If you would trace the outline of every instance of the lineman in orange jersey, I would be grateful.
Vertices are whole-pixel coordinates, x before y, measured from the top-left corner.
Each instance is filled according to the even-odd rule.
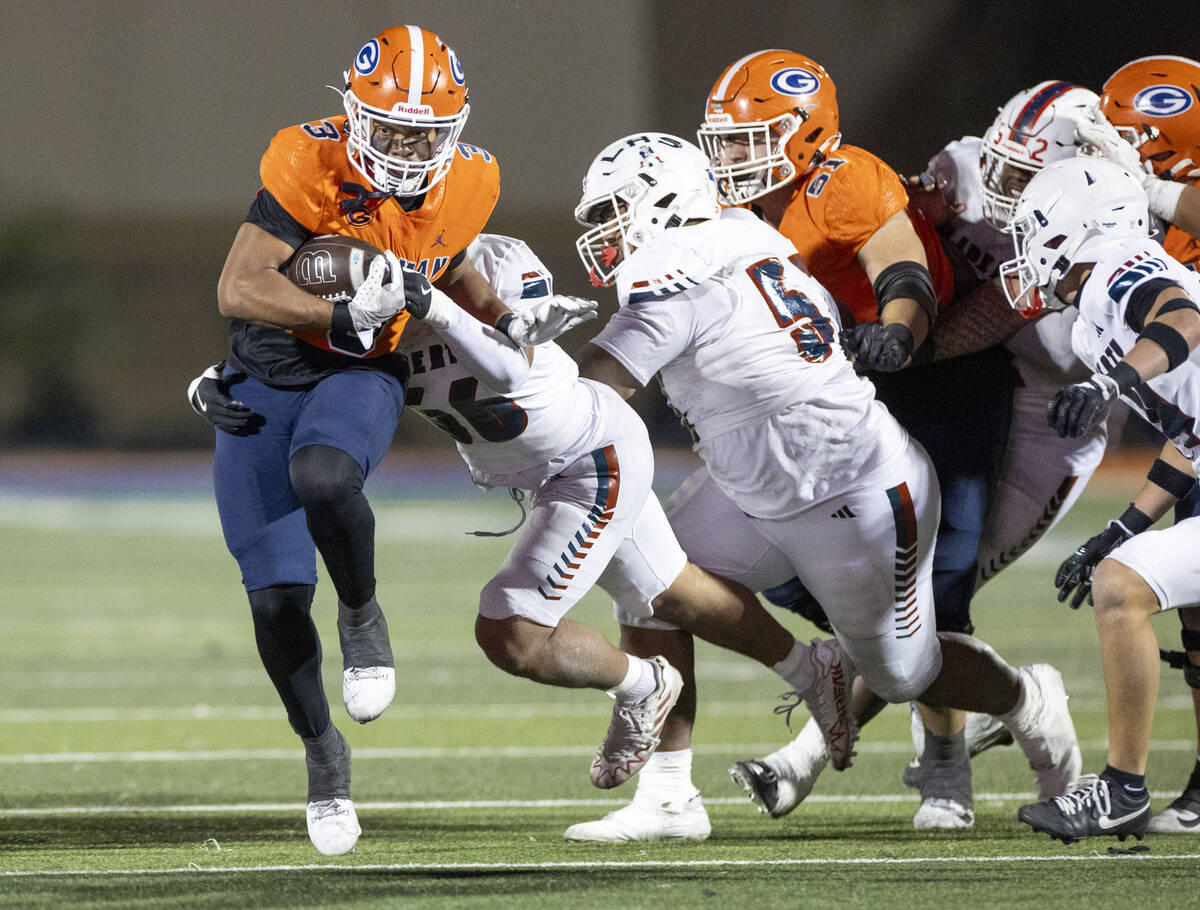
[[[843,331],[843,345],[875,383],[878,397],[930,454],[942,489],[942,511],[934,557],[933,584],[938,627],[941,632],[971,632],[970,603],[976,575],[979,543],[994,496],[1009,424],[1016,377],[1008,353],[997,347],[933,364],[933,344],[927,340],[934,317],[955,297],[954,273],[934,226],[909,199],[902,180],[888,165],[866,150],[841,143],[835,85],[823,66],[804,55],[784,50],[766,50],[747,55],[724,69],[710,92],[698,134],[727,205],[748,205],[793,242],[810,273],[828,288],[854,321]],[[730,769],[736,780],[754,794],[770,788],[769,775],[807,777],[808,772],[751,759]],[[797,581],[763,593],[770,601],[820,619],[821,610]],[[925,712],[925,720],[941,738],[955,738],[962,719]],[[857,693],[859,720],[867,720],[883,705],[867,693]],[[796,804],[758,800],[772,814],[783,815]]]
[[[1165,250],[1179,262],[1200,272],[1200,62],[1179,56],[1158,55],[1136,59],[1119,68],[1104,84],[1097,111],[1092,111],[1092,122],[1079,126],[1078,137],[1138,177],[1147,193],[1151,213],[1166,225],[1165,237],[1159,238]],[[1162,652],[1174,667],[1182,668],[1192,690],[1198,745],[1200,741],[1200,608],[1191,607],[1180,610],[1183,651]],[[1200,833],[1200,754],[1182,794],[1150,821],[1150,833]],[[1175,508],[1175,522],[1200,514],[1200,492],[1196,487]],[[1093,567],[1107,553],[1093,554]],[[1164,449],[1164,458],[1170,457],[1170,442]]]
[[[410,315],[433,323],[464,362],[499,330],[513,341],[506,375],[480,374],[501,393],[529,374],[528,346],[569,327],[580,314],[567,314],[554,299],[531,317],[514,317],[466,257],[466,248],[481,231],[499,195],[498,163],[484,150],[458,141],[469,111],[465,77],[455,54],[437,35],[413,25],[384,30],[360,49],[344,79],[344,114],[312,121],[277,132],[261,161],[262,185],[228,253],[218,286],[219,311],[231,320],[228,365],[208,370],[188,391],[194,407],[204,408],[197,382],[218,383],[237,403],[210,417],[217,428],[213,481],[226,544],[238,562],[251,607],[259,654],[307,751],[309,836],[320,853],[337,855],[352,850],[360,831],[350,794],[350,749],[332,722],[320,678],[321,649],[310,613],[317,578],[315,551],[319,551],[338,598],[338,630],[343,659],[343,695],[349,715],[363,724],[380,715],[395,694],[395,672],[386,623],[375,594],[373,516],[362,482],[388,451],[406,395],[408,365],[396,345]],[[352,301],[333,304],[298,288],[279,269],[312,236],[330,233],[360,238],[383,249]]]

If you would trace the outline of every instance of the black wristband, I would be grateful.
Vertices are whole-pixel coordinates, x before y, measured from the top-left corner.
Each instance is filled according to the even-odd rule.
[[[1120,394],[1126,394],[1136,386],[1141,384],[1142,380],[1134,368],[1124,361],[1120,361],[1110,370],[1105,374],[1117,383]]]
[[[350,312],[348,303],[344,302],[334,303],[331,319],[331,328],[333,332],[337,334],[355,336],[356,330]]]
[[[904,348],[906,354],[911,355],[913,350],[914,342],[914,338],[911,330],[903,323],[895,322],[883,326],[883,330],[894,337]]]
[[[1150,528],[1154,521],[1148,516],[1131,503],[1128,507],[1116,521],[1132,535],[1136,535]]]
[[[1174,328],[1162,322],[1153,321],[1140,332],[1139,339],[1145,339],[1153,342],[1163,349],[1166,355],[1168,363],[1168,371],[1175,368],[1188,359],[1190,352],[1187,342],[1181,334]]]
[[[1147,475],[1147,480],[1157,485],[1178,499],[1183,499],[1188,495],[1196,481],[1196,477],[1166,462],[1162,458],[1158,458],[1152,465]]]
[[[509,326],[516,317],[516,313],[508,312],[501,315],[497,320],[495,324],[495,328],[511,340],[511,336],[509,332]]]

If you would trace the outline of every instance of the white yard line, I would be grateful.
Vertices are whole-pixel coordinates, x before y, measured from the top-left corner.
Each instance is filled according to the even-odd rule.
[[[226,761],[296,760],[304,755],[302,749],[273,749],[177,750],[17,753],[0,755],[0,765],[175,762]],[[354,751],[355,760],[388,759],[442,759],[453,758],[476,759],[568,757],[594,755],[595,745],[565,745],[561,746],[496,746],[359,748]],[[699,744],[693,747],[694,752],[703,755],[754,755],[769,752],[778,747],[778,743],[732,743],[728,744]],[[855,749],[861,753],[910,754],[913,746],[907,741],[857,743]],[[1155,751],[1194,751],[1196,746],[1194,739],[1154,741]],[[1108,741],[1092,740],[1079,743],[1084,750],[1104,751]]]
[[[86,869],[44,871],[2,871],[0,875],[12,878],[79,876],[140,876],[197,873],[223,874],[240,873],[328,871],[347,874],[385,872],[400,872],[419,874],[489,871],[493,872],[558,871],[601,869],[636,870],[640,868],[671,869],[736,867],[816,867],[823,866],[989,864],[1022,862],[1173,861],[1200,859],[1200,854],[1184,854],[1168,855],[1151,853],[1119,856],[1092,853],[1053,856],[1039,855],[1013,855],[986,857],[943,856],[892,858],[874,856],[839,858],[738,859],[545,862],[517,863],[410,863],[388,864],[313,864],[205,867],[191,862],[188,866],[159,869]]]
[[[292,812],[301,809],[301,803],[240,803],[152,806],[95,806],[0,808],[0,817],[35,817],[73,815],[176,815],[239,814],[263,812]],[[544,799],[540,800],[447,800],[354,802],[357,811],[395,811],[496,809],[599,808],[624,805],[627,801],[620,799]],[[822,804],[881,804],[912,803],[920,800],[916,792],[892,794],[854,795],[813,794],[806,798],[805,803]],[[1036,799],[1036,792],[978,793],[974,795],[977,802],[1026,802]],[[705,805],[746,805],[749,800],[744,797],[704,797]],[[1152,799],[1173,798],[1178,791],[1151,791]]]
[[[224,705],[193,704],[180,706],[8,708],[0,709],[0,724],[67,723],[114,723],[208,720],[218,721],[241,720],[253,721],[283,719],[283,709],[276,705]],[[388,710],[386,720],[469,719],[494,719],[587,718],[604,714],[598,703],[532,703],[393,705]],[[766,713],[773,709],[774,702],[755,700],[713,701],[702,704],[699,709],[701,716],[742,716],[753,712]],[[1170,695],[1159,698],[1156,708],[1157,712],[1194,711],[1191,695]],[[1073,697],[1070,706],[1076,712],[1106,710],[1105,700]]]

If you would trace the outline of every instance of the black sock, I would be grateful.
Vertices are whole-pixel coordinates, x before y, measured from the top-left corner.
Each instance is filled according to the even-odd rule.
[[[948,737],[942,737],[931,733],[926,726],[925,731],[925,745],[921,760],[924,765],[927,761],[938,762],[943,762],[959,758],[967,754],[965,742],[965,730]]]
[[[1187,790],[1200,790],[1200,757],[1199,755],[1185,788]]]
[[[1142,796],[1145,791],[1145,775],[1134,774],[1116,769],[1107,764],[1101,776],[1119,785],[1128,793],[1133,796]]]

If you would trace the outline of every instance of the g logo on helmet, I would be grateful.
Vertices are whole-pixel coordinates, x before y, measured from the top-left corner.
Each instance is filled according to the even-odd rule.
[[[1134,108],[1147,116],[1160,117],[1172,117],[1185,111],[1194,103],[1191,94],[1180,87],[1168,84],[1160,84],[1147,87],[1138,92],[1133,101]]]
[[[360,50],[354,58],[354,69],[361,75],[368,75],[376,69],[380,59],[380,51],[377,39],[372,38]]]
[[[821,87],[818,77],[807,69],[796,67],[791,67],[777,71],[770,79],[770,87],[781,94],[797,96],[806,96],[814,93]]]
[[[453,50],[447,47],[447,51],[450,65],[450,72],[453,79],[457,85],[461,85],[465,84],[465,75],[460,62]]]

